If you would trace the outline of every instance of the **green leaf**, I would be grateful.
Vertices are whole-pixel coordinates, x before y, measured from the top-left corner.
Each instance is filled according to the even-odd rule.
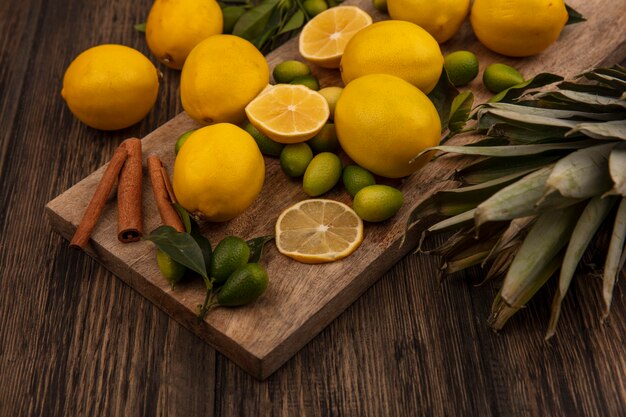
[[[224,24],[223,29],[223,33],[227,34],[232,33],[234,27],[241,16],[245,14],[247,9],[243,6],[227,6],[222,9],[223,19]]]
[[[624,248],[626,240],[626,197],[622,197],[620,202],[615,219],[614,225],[608,250],[604,268],[603,281],[603,298],[605,305],[603,317],[605,319],[607,318],[610,310],[613,291],[621,265],[621,260],[623,257]]]
[[[274,235],[268,235],[259,237],[248,240],[247,243],[250,249],[250,254],[248,262],[251,263],[258,263],[262,256],[263,251],[265,244],[274,239]]]
[[[570,6],[567,4],[565,5],[568,15],[568,19],[566,23],[566,25],[574,24],[586,21],[586,19],[578,12]]]
[[[448,121],[450,116],[451,108],[454,99],[459,93],[458,91],[450,81],[444,68],[434,89],[428,94],[428,98],[432,101],[440,117],[442,132],[448,125]]]
[[[208,276],[208,268],[211,262],[212,256],[212,249],[210,241],[202,234],[197,224],[194,221],[194,225],[189,233],[196,242],[201,250],[205,265],[207,268],[206,272]]]
[[[280,28],[282,19],[283,11],[278,7],[273,10],[270,16],[270,18],[266,25],[264,30],[260,36],[253,42],[256,47],[261,51],[265,51],[266,44],[271,38]]]
[[[300,28],[304,24],[305,18],[304,12],[299,8],[289,19],[276,35],[284,34]]]
[[[187,233],[179,232],[170,226],[160,226],[142,239],[152,241],[161,250],[169,256],[175,261],[198,273],[204,278],[208,280],[203,254],[201,249],[192,236]]]
[[[451,105],[448,126],[451,133],[455,133],[462,130],[469,118],[469,115],[473,104],[474,98],[473,93],[468,90],[457,95],[453,100]]]
[[[192,230],[191,219],[190,215],[184,207],[177,203],[175,203],[174,206],[179,214],[184,226],[187,233],[191,233]]]
[[[133,26],[136,31],[144,33],[146,32],[146,22],[144,22],[142,23],[136,24]]]
[[[278,2],[278,0],[264,0],[263,2],[249,10],[238,19],[233,29],[233,34],[248,40],[254,43],[263,33]]]
[[[522,95],[526,90],[542,87],[563,80],[563,77],[549,73],[540,73],[534,77],[519,84],[513,86],[497,94],[490,99],[488,103],[505,102],[511,102]]]
[[[573,231],[567,247],[561,268],[558,287],[554,297],[549,325],[545,338],[547,340],[553,336],[560,316],[561,306],[563,300],[568,290],[577,267],[585,251],[589,245],[592,239],[616,202],[617,198],[603,198],[597,196],[589,201],[582,213]]]

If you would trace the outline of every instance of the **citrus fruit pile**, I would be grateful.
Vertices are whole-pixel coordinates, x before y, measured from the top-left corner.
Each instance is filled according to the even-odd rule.
[[[487,48],[507,56],[526,56],[540,53],[557,39],[568,18],[563,0],[475,0],[470,7],[470,0],[375,0],[376,9],[388,11],[391,19],[374,23],[370,14],[355,6],[329,7],[324,0],[307,0],[301,3],[277,2],[276,8],[298,8],[300,22],[283,22],[293,30],[304,24],[298,43],[299,56],[270,66],[259,49],[267,41],[240,29],[251,11],[235,6],[222,7],[214,0],[154,1],[145,25],[147,46],[158,62],[180,72],[180,98],[186,114],[202,126],[172,138],[175,159],[172,196],[181,211],[209,221],[225,222],[241,214],[255,202],[265,183],[265,156],[277,158],[286,177],[302,179],[302,200],[283,210],[275,225],[276,246],[281,253],[303,263],[320,263],[341,260],[355,251],[363,240],[363,222],[382,222],[396,215],[405,202],[402,191],[389,185],[418,171],[433,155],[426,149],[438,145],[442,131],[440,115],[428,95],[446,76],[455,87],[470,84],[479,74],[479,60],[471,51],[456,51],[444,57],[439,44],[453,38],[469,15],[474,34]],[[100,45],[83,52],[67,68],[61,94],[76,117],[91,127],[106,130],[124,129],[145,117],[158,99],[159,71],[142,53],[122,45]],[[201,272],[211,293],[213,285],[223,285],[216,295],[219,305],[243,305],[257,298],[267,287],[267,275],[257,262],[250,262],[250,251],[244,239],[229,236],[219,243]],[[496,94],[524,81],[520,72],[505,64],[492,64],[483,71],[483,84]],[[175,284],[184,274],[185,268],[160,246],[156,260],[166,279]],[[330,69],[344,84],[324,85],[317,77]],[[352,200],[352,207],[329,198],[317,198],[325,195]]]

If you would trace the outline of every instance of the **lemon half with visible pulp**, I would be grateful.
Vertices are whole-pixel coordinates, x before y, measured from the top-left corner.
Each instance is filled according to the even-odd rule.
[[[309,61],[326,68],[338,68],[346,43],[359,31],[372,23],[372,18],[363,10],[354,6],[337,6],[320,13],[307,23],[302,30],[299,40],[299,51],[302,56]]]
[[[300,262],[312,264],[331,262],[344,258],[354,252],[360,245],[363,239],[363,225],[362,221],[351,208],[340,202],[324,199],[312,199],[302,201],[286,209],[279,217],[276,224],[276,244],[279,252]]]
[[[322,129],[329,117],[329,107],[325,98],[319,93],[301,85],[279,84],[270,87],[248,104],[245,110],[249,120],[257,129],[276,142],[288,144],[303,142],[313,137]]]

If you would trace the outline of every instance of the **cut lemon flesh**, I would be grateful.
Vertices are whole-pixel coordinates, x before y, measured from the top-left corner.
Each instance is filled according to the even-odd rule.
[[[316,16],[306,24],[302,30],[299,40],[299,52],[306,59],[320,66],[327,68],[338,68],[346,45],[351,38],[359,31],[372,23],[372,18],[363,10],[354,6],[337,6],[329,9]]]
[[[316,135],[323,127],[329,116],[329,105],[322,95],[302,85],[279,84],[268,88],[251,102],[247,106],[245,110],[249,120],[257,129],[276,142],[288,144],[306,141]]]
[[[360,245],[363,239],[363,222],[354,211],[346,205],[336,201],[324,199],[310,199],[298,203],[285,210],[279,217],[276,224],[276,244],[279,252],[300,262],[312,264],[330,262],[344,258],[354,252]]]

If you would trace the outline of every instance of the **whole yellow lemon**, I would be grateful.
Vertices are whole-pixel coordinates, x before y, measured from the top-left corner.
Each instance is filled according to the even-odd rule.
[[[143,54],[136,50],[122,45],[106,44],[88,49],[75,58],[65,72],[61,94],[73,114],[80,120],[91,127],[103,130],[116,130],[128,127],[138,122],[146,116],[156,102],[159,85],[159,77],[157,69]]]
[[[156,0],[151,9],[146,22],[146,40],[149,48],[156,58],[170,68],[181,69],[187,57],[193,48],[203,40],[210,36],[222,33],[223,25],[223,15],[220,7],[215,0]]]
[[[180,94],[183,107],[190,117],[202,124],[209,124],[219,122],[227,122],[238,124],[245,119],[245,107],[253,99],[269,84],[270,73],[268,65],[264,57],[253,44],[239,37],[231,35],[214,35],[199,43],[189,55],[182,70],[180,86]]]
[[[409,82],[427,94],[434,88],[438,81],[442,71],[444,59],[437,41],[425,30],[410,22],[394,20],[376,22],[360,31],[347,43],[341,62],[340,67],[342,78],[345,84],[363,75],[379,73],[394,75]]]
[[[409,161],[427,147],[436,146],[440,140],[441,131],[440,118],[433,104],[424,93],[409,83],[397,77],[384,74],[372,74],[358,78],[347,85],[338,100],[335,111],[335,122],[336,132],[341,146],[350,158],[354,160],[357,164],[378,175],[390,178],[398,178],[410,175],[428,161],[428,155],[412,163]]]
[[[498,0],[475,0],[471,10],[470,19],[474,32],[481,43],[493,51],[507,56],[522,57],[535,55],[546,49],[558,38],[568,19],[568,14],[563,0],[510,0],[505,2]]]
[[[198,129],[190,135],[175,160],[173,179],[173,191],[179,203],[189,212],[202,213],[207,220],[218,222],[230,220],[240,214],[253,203],[260,192],[264,182],[265,170],[264,159],[252,136],[242,129],[229,123],[220,123]]]
[[[458,32],[469,11],[470,0],[387,0],[387,5],[389,13],[392,19],[408,21],[417,24],[428,32],[440,43],[445,42]]]

